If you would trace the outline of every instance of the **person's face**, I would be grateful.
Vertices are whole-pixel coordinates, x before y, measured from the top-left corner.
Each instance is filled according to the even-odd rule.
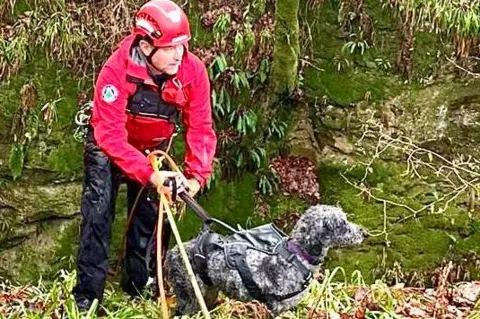
[[[174,46],[159,48],[152,57],[151,60],[152,65],[159,71],[166,74],[173,75],[177,73],[181,63],[184,52],[184,45],[176,45]],[[143,52],[148,57],[154,48],[154,47],[145,41],[141,41],[140,45]]]

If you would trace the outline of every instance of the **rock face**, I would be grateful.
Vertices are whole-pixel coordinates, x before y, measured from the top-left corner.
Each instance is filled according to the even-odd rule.
[[[74,232],[78,229],[79,217],[73,217],[70,219],[61,219],[45,221],[27,225],[16,230],[18,236],[9,239],[9,243],[18,245],[0,252],[0,277],[7,278],[15,282],[30,282],[38,280],[41,276],[45,278],[56,273],[60,268],[64,267],[73,268],[71,258],[76,250],[76,239],[78,236],[66,235]],[[62,244],[67,248],[68,254],[64,254],[61,250]]]
[[[480,136],[480,95],[478,91],[480,80],[474,79],[464,82],[447,82],[435,84],[416,92],[411,92],[392,99],[384,103],[381,108],[380,115],[384,126],[392,134],[403,135],[420,144],[431,147],[444,154],[467,154],[478,157],[480,153],[480,149],[476,145]]]
[[[354,110],[327,106],[321,116],[321,124],[313,119],[313,128],[304,129],[306,122],[311,123],[312,119],[305,119],[305,115],[299,116],[295,128],[291,133],[290,138],[295,139],[298,130],[308,132],[323,130],[332,132],[325,135],[317,135],[317,145],[321,145],[321,151],[325,153],[325,148],[336,149],[338,153],[351,154],[356,151],[353,145],[360,138],[367,128],[376,129],[381,127],[383,132],[392,136],[403,136],[422,146],[427,146],[442,153],[453,154],[465,154],[480,157],[480,150],[476,145],[480,137],[480,95],[478,91],[480,80],[473,79],[465,82],[441,82],[419,90],[413,90],[381,103],[372,103],[360,102]]]
[[[42,221],[49,220],[70,218],[78,214],[81,194],[81,184],[77,182],[70,182],[68,183],[37,185],[13,184],[4,189],[0,189],[0,213],[2,217],[3,225],[3,230],[0,235],[0,243],[4,246],[9,246],[9,241],[15,239],[10,245],[18,244],[19,240],[36,231],[36,223]]]
[[[480,201],[477,190],[480,186],[480,108],[479,79],[457,81],[440,81],[423,88],[412,89],[382,102],[361,102],[354,108],[327,106],[314,117],[308,117],[316,110],[298,111],[296,121],[287,137],[290,152],[286,155],[305,156],[316,161],[322,203],[340,205],[361,224],[378,236],[370,238],[362,249],[355,251],[333,253],[327,267],[341,266],[349,272],[359,268],[364,275],[372,279],[386,274],[412,284],[428,281],[429,270],[434,268],[446,258],[465,260],[464,269],[457,279],[480,278],[480,268],[469,262],[467,256],[480,248],[480,217],[477,213]]]
[[[0,189],[0,248],[0,276],[21,282],[36,278],[41,274],[55,271],[54,261],[65,256],[57,256],[55,253],[62,243],[61,239],[65,232],[79,224],[78,216],[81,192],[81,183],[77,182],[49,183],[36,184],[33,178],[30,183],[16,182]],[[74,247],[74,238],[67,238],[72,242],[66,245]]]
[[[287,138],[287,147],[289,155],[301,157],[305,157],[317,164],[321,159],[320,154],[321,150],[315,137],[312,121],[309,117],[307,109],[305,105],[299,105],[296,111],[295,123],[290,133]]]

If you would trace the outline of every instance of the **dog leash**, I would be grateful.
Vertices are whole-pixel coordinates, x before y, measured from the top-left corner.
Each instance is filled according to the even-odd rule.
[[[234,233],[238,233],[238,230],[237,230],[226,223],[218,219],[210,217],[208,213],[204,210],[194,198],[187,193],[189,192],[181,192],[181,193],[177,195],[184,201],[186,205],[192,209],[199,217],[207,228],[208,227],[213,223],[216,223],[220,225],[221,225]]]

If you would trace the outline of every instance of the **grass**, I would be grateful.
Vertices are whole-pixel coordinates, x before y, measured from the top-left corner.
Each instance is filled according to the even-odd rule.
[[[289,319],[318,318],[395,318],[416,314],[415,318],[423,318],[452,314],[465,318],[473,307],[472,318],[477,318],[473,300],[463,300],[463,306],[442,298],[446,292],[454,296],[461,294],[461,286],[452,286],[445,282],[434,289],[416,289],[406,288],[401,285],[391,288],[379,280],[369,285],[365,283],[360,272],[356,272],[347,278],[342,268],[335,268],[315,277],[310,286],[307,294],[296,307],[282,314],[279,318]],[[66,318],[75,319],[96,318],[96,310],[101,308],[106,318],[161,318],[161,312],[157,301],[146,292],[142,298],[130,299],[115,285],[107,284],[103,303],[100,307],[95,302],[87,313],[79,313],[71,292],[75,282],[76,273],[61,270],[53,283],[45,284],[41,281],[34,285],[19,286],[0,281],[0,314],[3,318],[14,319]],[[242,303],[220,295],[217,307],[211,311],[212,318],[222,319],[231,318],[267,318],[268,312],[266,308],[257,302]],[[172,310],[176,299],[170,295],[167,301]],[[194,316],[183,316],[182,319],[201,318],[201,313]],[[477,291],[479,287],[473,284],[468,287]],[[340,275],[344,280],[336,281],[332,280]]]

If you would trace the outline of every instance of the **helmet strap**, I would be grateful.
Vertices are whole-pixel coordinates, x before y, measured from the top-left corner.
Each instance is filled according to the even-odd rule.
[[[145,56],[148,63],[151,64],[152,64],[152,59],[153,55],[157,52],[159,48],[154,46],[153,43],[153,41],[150,36],[143,36],[143,37],[138,39],[140,40],[138,41],[143,40],[147,42],[154,47],[148,56]]]
[[[158,47],[154,47],[148,56],[146,56],[146,58],[148,62],[148,63],[152,64],[152,59],[153,55],[157,52],[159,48]]]

